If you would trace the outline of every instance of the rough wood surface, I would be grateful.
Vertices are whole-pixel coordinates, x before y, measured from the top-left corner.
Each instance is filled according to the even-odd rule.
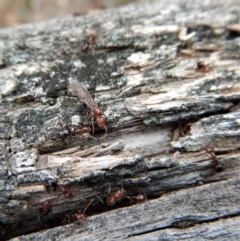
[[[0,238],[20,240],[52,240],[56,238],[69,240],[107,240],[127,238],[131,240],[166,240],[239,239],[239,231],[239,168],[240,109],[239,24],[240,9],[238,1],[184,1],[170,0],[128,6],[79,17],[71,17],[35,24],[24,25],[14,29],[1,29],[0,34],[0,92],[1,96],[0,121],[0,189]],[[107,118],[107,136],[104,142],[105,130],[94,124],[94,133],[63,138],[59,135],[62,129],[82,126],[89,112],[69,90],[69,83],[76,80],[85,83]],[[120,189],[123,183],[128,196],[109,208],[106,203],[110,187],[112,193]],[[91,198],[95,199],[86,212],[89,219],[72,223],[72,213],[85,208]],[[212,145],[219,163],[223,168],[223,172],[216,172],[215,163],[203,148]],[[46,200],[50,200],[53,210],[45,215],[39,215],[39,209]],[[95,43],[90,45],[87,53],[82,53],[82,47],[92,34],[98,34]],[[204,73],[196,69],[196,64],[201,61],[211,67],[209,73]],[[143,191],[147,197],[144,203],[133,205],[134,198]],[[57,188],[46,189],[46,184],[58,180]],[[74,197],[66,198],[71,193]]]

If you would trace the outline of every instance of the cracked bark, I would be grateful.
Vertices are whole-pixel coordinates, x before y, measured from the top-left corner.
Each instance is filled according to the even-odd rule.
[[[239,78],[239,14],[238,1],[211,1],[210,6],[201,1],[176,1],[172,0],[123,7],[85,16],[64,18],[0,31],[1,45],[1,80],[0,84],[1,96],[0,136],[1,160],[0,165],[1,201],[0,234],[2,239],[29,240],[29,238],[40,240],[53,239],[57,236],[65,240],[85,239],[90,240],[125,238],[132,240],[159,240],[199,239],[239,237],[238,227],[240,223],[238,189],[240,184],[239,173],[239,101],[240,97]],[[90,92],[95,94],[95,99],[108,119],[108,133],[106,142],[103,141],[104,130],[94,125],[96,141],[88,135],[61,138],[59,132],[66,126],[82,126],[88,112],[69,91],[69,82],[77,79],[86,84]],[[127,199],[110,208],[104,203],[110,185],[113,192],[120,188],[123,182],[128,196],[137,196],[140,186],[149,198],[144,203],[130,206]],[[89,217],[86,222],[79,221],[68,225],[61,223],[64,214],[84,208],[92,197],[95,201],[86,212]],[[45,183],[56,178],[75,196],[69,200],[60,189],[46,191]],[[224,171],[219,173],[215,171],[213,162],[203,149],[209,145],[213,147]],[[39,218],[39,206],[46,199],[52,200],[53,212]],[[90,46],[88,53],[81,53],[82,44],[94,33],[98,34],[96,45]],[[213,70],[206,74],[195,70],[197,61],[209,62]]]

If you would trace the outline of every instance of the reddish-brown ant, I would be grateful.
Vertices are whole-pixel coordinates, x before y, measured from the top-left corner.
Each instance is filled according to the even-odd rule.
[[[40,204],[42,205],[38,204],[39,208],[39,214],[38,219],[39,221],[41,216],[48,215],[51,211],[52,213],[52,207],[51,200],[47,199],[49,200],[45,200],[44,203]]]
[[[214,148],[210,147],[211,146],[207,146],[206,145],[205,150],[207,153],[208,154],[209,154],[212,159],[213,160],[216,172],[220,172],[223,171],[223,167],[222,166],[219,162],[219,161],[215,153]]]
[[[83,45],[82,50],[83,53],[87,53],[91,44],[92,46],[94,44],[96,39],[98,36],[98,34],[94,33],[96,34],[92,34],[88,39],[87,42]]]
[[[63,139],[67,138],[71,136],[76,136],[86,134],[91,132],[91,128],[88,126],[78,127],[80,128],[74,129],[73,127],[72,131],[68,126],[65,126],[59,133],[59,134]],[[94,137],[90,135],[88,136],[90,137],[97,141],[98,140]]]
[[[49,192],[52,190],[55,192],[57,188],[58,187],[66,197],[70,199],[74,197],[74,196],[71,191],[69,191],[67,187],[64,185],[59,183],[59,180],[56,178],[49,178],[46,180],[45,181],[44,185],[48,193]]]
[[[58,185],[62,192],[66,197],[70,199],[74,197],[74,196],[71,191],[69,191],[67,187],[61,184]]]
[[[118,190],[112,194],[107,197],[106,202],[108,206],[112,206],[115,205],[116,202],[120,202],[126,195],[126,190],[124,188],[124,184],[123,182],[121,189]]]
[[[70,136],[70,135],[73,136],[81,135],[91,132],[91,128],[88,126],[84,126],[77,129],[69,130],[71,129],[67,126],[59,132],[60,136],[64,138]]]
[[[87,220],[87,215],[85,213],[87,209],[91,204],[94,200],[95,199],[91,199],[87,206],[84,208],[83,212],[82,212],[78,210],[74,212],[69,215],[65,214],[64,219],[63,217],[62,223],[70,223],[78,220],[85,221]]]
[[[73,95],[77,96],[81,102],[82,102],[89,107],[91,111],[90,116],[91,116],[95,115],[97,122],[97,123],[100,128],[104,128],[106,132],[105,135],[107,134],[106,123],[106,117],[100,109],[88,91],[86,86],[82,83],[75,81],[74,81],[70,83],[70,91],[71,91]],[[94,129],[93,132],[94,134]]]
[[[215,76],[213,69],[210,65],[206,64],[202,61],[198,61],[196,65],[196,70],[205,74],[212,72],[213,74],[214,79],[216,79]]]
[[[211,70],[212,72],[212,68],[208,65],[203,62],[204,61],[199,61],[198,63],[197,61],[196,67],[197,71],[199,71],[205,73],[205,74],[210,72]]]
[[[71,133],[71,135],[76,136],[77,135],[81,135],[91,132],[91,128],[88,126],[83,126],[82,128],[74,129]]]
[[[72,216],[74,220],[74,221],[79,220],[86,221],[87,217],[85,213],[87,209],[91,204],[94,200],[95,199],[91,199],[90,201],[83,211],[84,212],[80,212],[78,209],[74,214],[73,212]]]

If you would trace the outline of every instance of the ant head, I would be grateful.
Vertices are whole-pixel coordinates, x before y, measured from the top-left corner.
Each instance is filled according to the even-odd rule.
[[[220,164],[215,167],[216,172],[222,172],[223,170],[223,168]]]
[[[199,69],[200,69],[204,67],[205,65],[203,61],[198,61],[196,65],[198,70]]]

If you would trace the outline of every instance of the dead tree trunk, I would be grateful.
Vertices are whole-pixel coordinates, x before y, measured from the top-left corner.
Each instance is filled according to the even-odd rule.
[[[212,1],[208,4],[204,1],[163,0],[139,5],[131,5],[84,16],[72,17],[0,30],[1,97],[0,134],[1,147],[0,178],[1,188],[0,211],[0,238],[7,239],[20,236],[14,240],[52,240],[57,237],[61,240],[106,240],[126,238],[130,240],[192,240],[213,238],[218,239],[239,238],[240,212],[239,190],[240,186],[239,138],[240,134],[240,115],[239,104],[240,96],[239,1]],[[89,112],[69,90],[69,83],[76,80],[87,85],[89,92],[95,94],[95,101],[107,118],[107,135],[104,143],[104,129],[97,126],[95,117],[85,122]],[[85,126],[94,127],[94,132],[76,136],[76,129]],[[81,210],[93,199],[86,212],[87,221],[80,221],[85,218]]]

